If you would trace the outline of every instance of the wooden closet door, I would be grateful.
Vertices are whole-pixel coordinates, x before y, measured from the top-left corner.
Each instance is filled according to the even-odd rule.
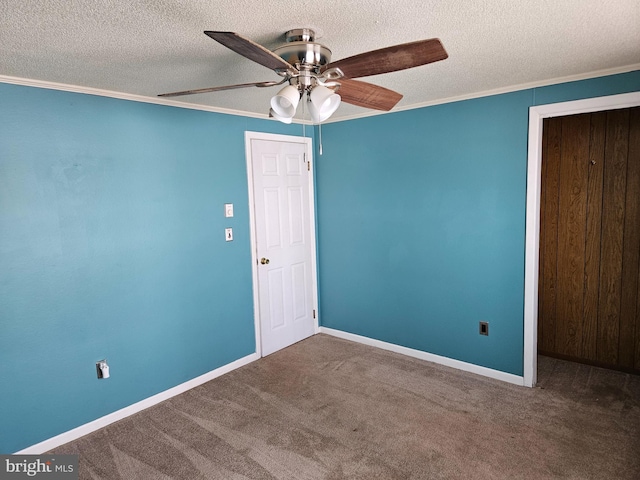
[[[539,282],[538,351],[543,354],[640,373],[640,107],[546,119],[543,126],[543,145]]]

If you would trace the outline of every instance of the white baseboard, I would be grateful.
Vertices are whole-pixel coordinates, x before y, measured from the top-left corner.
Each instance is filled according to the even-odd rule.
[[[252,362],[260,358],[257,353],[253,353],[186,382],[154,395],[136,403],[73,429],[19,451],[14,454],[41,454],[111,424],[189,390]]]
[[[16,454],[40,454],[72,441],[157,404],[259,359],[258,353],[249,355],[186,382],[95,420],[14,453]],[[346,332],[325,327],[319,327],[319,332],[340,338],[375,347],[427,361],[492,378],[520,386],[524,385],[524,378],[520,376],[421,351]]]
[[[325,327],[320,327],[320,333],[331,335],[340,338],[371,346],[394,352],[461,370],[492,378],[520,386],[524,386],[524,379],[523,377],[461,361],[394,344],[346,332]]]

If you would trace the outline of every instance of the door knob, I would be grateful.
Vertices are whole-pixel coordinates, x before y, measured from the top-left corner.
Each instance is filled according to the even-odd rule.
[[[262,259],[261,257],[260,263],[264,265],[267,264],[269,264],[269,259],[263,257]]]

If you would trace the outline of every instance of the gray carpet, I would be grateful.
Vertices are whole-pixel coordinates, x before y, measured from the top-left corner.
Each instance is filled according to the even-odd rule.
[[[539,362],[539,386],[531,390],[324,335],[317,335],[121,421],[54,450],[56,454],[75,453],[80,454],[80,479],[369,479],[640,479],[640,377],[542,357]]]

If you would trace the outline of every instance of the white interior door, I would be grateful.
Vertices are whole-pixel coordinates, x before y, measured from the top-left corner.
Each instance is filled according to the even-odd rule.
[[[260,134],[247,132],[247,150],[254,244],[254,292],[256,313],[258,318],[257,334],[261,347],[261,355],[265,356],[314,334],[317,328],[316,314],[315,241],[313,223],[313,208],[310,139]]]

